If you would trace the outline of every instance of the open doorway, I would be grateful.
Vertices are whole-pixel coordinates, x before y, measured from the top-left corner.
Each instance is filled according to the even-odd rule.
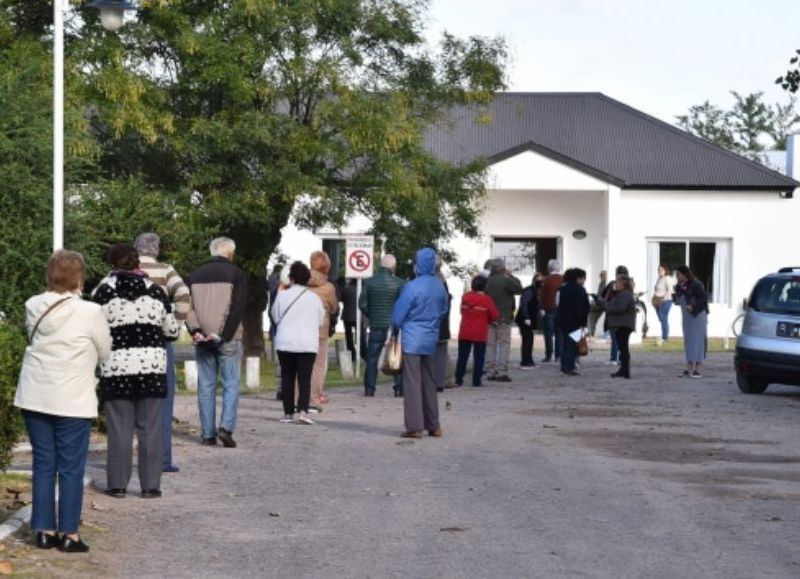
[[[492,256],[503,258],[509,271],[514,275],[522,279],[530,279],[536,271],[547,274],[547,262],[558,257],[558,238],[553,237],[539,238],[515,238],[499,237],[493,239]]]

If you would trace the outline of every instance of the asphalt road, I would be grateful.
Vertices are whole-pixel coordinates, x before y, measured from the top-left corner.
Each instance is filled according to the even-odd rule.
[[[405,577],[418,578],[485,577],[709,578],[800,577],[800,444],[798,440],[799,389],[773,387],[763,396],[740,395],[733,381],[731,354],[712,355],[704,380],[679,379],[680,355],[634,353],[633,380],[612,380],[599,351],[584,361],[581,378],[560,377],[555,364],[513,373],[514,383],[447,391],[440,399],[445,438],[408,441],[397,437],[402,429],[402,402],[391,397],[388,383],[373,400],[362,398],[358,389],[334,390],[331,403],[316,426],[281,425],[279,404],[262,395],[242,397],[237,449],[209,448],[198,445],[196,400],[182,396],[177,415],[189,423],[176,441],[176,459],[183,471],[164,478],[162,500],[139,500],[137,481],[132,482],[128,499],[114,500],[96,492],[88,494],[85,515],[92,552],[86,557],[36,552],[18,565],[39,575],[146,577]]]

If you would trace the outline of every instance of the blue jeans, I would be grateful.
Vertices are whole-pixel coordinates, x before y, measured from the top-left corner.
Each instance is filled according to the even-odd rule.
[[[31,531],[58,531],[62,533],[77,533],[80,525],[83,495],[83,481],[88,450],[92,419],[64,417],[23,410],[24,419],[33,450],[33,494]],[[59,496],[58,501],[58,524],[56,520],[55,493],[56,475],[58,479]]]
[[[475,342],[464,340],[458,340],[458,355],[455,376],[455,382],[459,385],[463,385],[463,379],[466,373],[467,365],[472,347],[474,346],[474,359],[472,381],[472,386],[482,386],[481,381],[484,367],[486,348],[486,342]]]
[[[364,381],[365,393],[375,393],[378,374],[378,363],[389,332],[389,328],[370,328],[367,344],[367,360]],[[402,390],[402,375],[394,375],[394,390]]]
[[[555,322],[556,314],[556,310],[545,312],[543,320],[543,328],[545,347],[545,358],[549,360],[555,355],[556,359],[560,357],[562,353],[562,345],[563,337],[560,329],[556,327]]]
[[[223,342],[217,345],[199,345],[195,347],[196,357],[198,368],[198,401],[202,438],[212,438],[217,436],[216,421],[216,393],[217,373],[219,372],[223,383],[222,408],[220,419],[220,426],[231,432],[235,431],[237,421],[241,371],[242,345],[240,340],[235,340],[228,342]]]
[[[172,466],[172,424],[173,418],[176,381],[175,359],[173,342],[167,342],[166,346],[167,356],[167,395],[162,404],[161,414],[162,424],[163,464],[164,468]]]
[[[657,314],[661,327],[661,335],[663,340],[667,341],[669,337],[669,324],[668,319],[670,310],[673,302],[670,300],[665,300],[657,310]]]

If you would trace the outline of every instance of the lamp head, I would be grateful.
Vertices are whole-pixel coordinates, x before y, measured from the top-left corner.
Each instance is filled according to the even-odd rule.
[[[124,24],[124,12],[127,10],[136,10],[137,8],[134,4],[126,0],[96,0],[87,5],[100,10],[100,18],[103,28],[110,32],[114,32],[120,29]]]

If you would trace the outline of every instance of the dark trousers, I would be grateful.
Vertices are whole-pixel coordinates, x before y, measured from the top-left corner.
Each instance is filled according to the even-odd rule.
[[[364,381],[365,393],[370,394],[375,392],[379,370],[378,366],[381,354],[385,344],[389,330],[388,328],[372,328],[369,331],[366,371],[365,369]],[[402,391],[402,376],[398,374],[393,377],[395,391]]]
[[[474,356],[472,386],[480,386],[484,367],[486,348],[486,342],[475,342],[464,340],[459,340],[458,345],[458,355],[456,367],[455,380],[456,384],[463,385],[463,379],[466,373],[467,365],[472,348],[474,347]]]
[[[307,412],[309,408],[312,372],[317,353],[277,351],[281,368],[281,383],[282,399],[285,415],[294,415],[295,389],[296,382],[299,390],[297,406],[298,411]]]
[[[162,429],[163,463],[164,468],[172,466],[172,429],[174,406],[176,383],[176,376],[174,356],[174,348],[172,342],[167,342],[166,348],[167,354],[167,395],[162,404]]]
[[[577,356],[577,343],[564,332],[564,338],[562,343],[560,363],[561,361],[561,371],[564,373],[569,373],[575,371],[575,364]]]
[[[534,333],[532,327],[523,323],[524,324],[518,324],[521,338],[521,366],[531,366],[535,365],[533,358],[533,351]]]
[[[406,432],[420,432],[426,430],[433,432],[440,426],[438,408],[438,401],[435,380],[435,354],[425,355],[403,354],[404,415]]]
[[[33,492],[32,513],[30,526],[33,531],[58,531],[64,533],[77,533],[81,517],[83,494],[83,483],[91,426],[91,419],[58,416],[23,410],[24,419],[33,450]],[[56,523],[56,503],[55,494],[56,480],[58,480],[58,522]]]
[[[346,321],[344,322],[346,344],[346,348],[351,354],[352,361],[355,362],[356,358],[355,339],[355,334],[356,322],[350,322]]]
[[[132,474],[133,437],[135,432],[138,442],[138,454],[137,467],[141,491],[159,489],[163,467],[162,415],[161,410],[162,398],[145,398],[133,401],[121,399],[105,401],[104,406],[107,418],[107,488],[112,489],[126,489]]]
[[[631,328],[614,328],[613,330],[618,344],[620,356],[620,365],[619,374],[628,377],[630,376],[630,358],[629,340],[630,336],[633,331]]]
[[[544,315],[543,322],[544,327],[543,330],[545,346],[545,359],[550,360],[554,353],[557,360],[562,354],[562,347],[564,342],[569,341],[562,334],[561,330],[555,325],[556,310],[546,311]]]

